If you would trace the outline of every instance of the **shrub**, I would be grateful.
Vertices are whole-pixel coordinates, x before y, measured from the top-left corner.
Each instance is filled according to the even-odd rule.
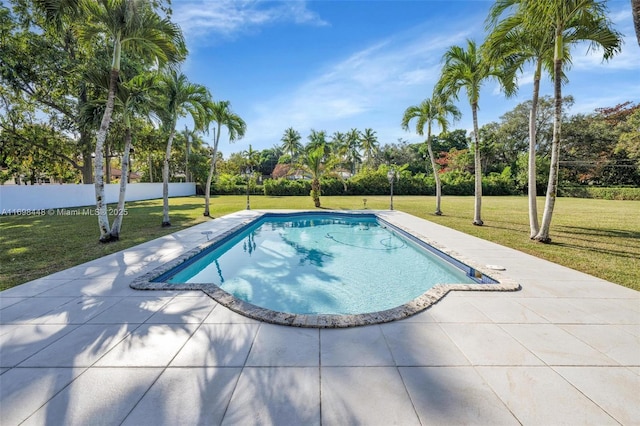
[[[268,179],[264,181],[264,194],[271,196],[306,196],[310,194],[311,188],[311,182],[307,180],[290,180],[283,178],[278,179]]]
[[[564,197],[587,198],[614,200],[636,200],[640,201],[640,188],[636,187],[603,187],[581,186],[574,187],[560,187],[557,194]]]
[[[515,183],[511,175],[511,167],[507,167],[500,173],[491,173],[486,177],[484,177],[482,181],[483,191],[483,195],[495,196],[496,195],[513,195],[517,193]]]
[[[442,192],[445,195],[474,195],[474,177],[470,172],[455,170],[441,174]]]

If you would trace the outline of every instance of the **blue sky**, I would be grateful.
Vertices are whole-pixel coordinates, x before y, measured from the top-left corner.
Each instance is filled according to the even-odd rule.
[[[257,151],[279,144],[284,130],[291,126],[301,133],[305,142],[310,129],[326,130],[329,135],[336,131],[371,128],[376,131],[380,144],[397,142],[398,138],[419,143],[423,138],[401,129],[400,122],[404,110],[429,96],[439,76],[442,56],[450,45],[465,45],[467,37],[482,43],[484,36],[484,22],[493,1],[360,0],[285,1],[173,0],[174,20],[183,28],[190,54],[182,69],[192,82],[207,86],[216,100],[230,100],[234,111],[247,122],[246,137],[230,145],[224,130],[219,149],[226,155],[247,149],[250,143]],[[573,49],[573,62],[563,94],[572,94],[576,101],[570,113],[591,113],[596,107],[612,106],[625,101],[640,102],[640,50],[633,31],[630,2],[626,0],[608,1],[613,26],[626,37],[622,53],[603,65],[599,51],[588,52],[586,46]],[[519,79],[520,88],[516,97],[505,99],[495,82],[486,83],[480,97],[479,125],[498,120],[500,116],[531,96],[532,72],[525,69]],[[464,117],[450,127],[472,130],[471,111],[462,92],[458,105]],[[552,87],[548,77],[544,77],[540,94],[552,96]],[[210,133],[203,138],[209,142],[213,138]],[[180,126],[192,124],[184,119]]]

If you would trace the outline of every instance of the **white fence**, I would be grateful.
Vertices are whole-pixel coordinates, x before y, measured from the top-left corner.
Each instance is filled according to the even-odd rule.
[[[43,185],[0,185],[0,214],[25,213],[46,209],[91,206],[96,204],[94,184],[45,184]],[[132,201],[162,198],[162,183],[135,183],[127,185],[126,194],[126,201]],[[195,195],[195,183],[169,183],[169,197],[188,196]],[[119,195],[119,184],[105,184],[105,194],[107,203],[117,203]]]

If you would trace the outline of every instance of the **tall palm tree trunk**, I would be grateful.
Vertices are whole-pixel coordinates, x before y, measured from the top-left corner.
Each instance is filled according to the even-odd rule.
[[[549,236],[551,222],[557,194],[559,165],[559,153],[561,129],[562,111],[561,75],[563,63],[561,55],[562,43],[561,38],[561,34],[556,33],[557,40],[555,48],[554,71],[554,89],[555,97],[554,126],[553,131],[551,163],[544,210],[540,229],[534,238],[534,240],[545,243],[550,243],[551,239]]]
[[[432,147],[430,139],[427,146],[431,164],[434,174],[435,183],[436,199],[436,209],[434,213],[437,215],[442,215],[441,206],[441,198],[442,194],[441,187],[441,182],[439,174],[437,167],[437,163],[435,162],[435,158]]]
[[[434,174],[436,195],[436,206],[435,215],[442,215],[441,206],[441,184],[436,162],[432,146],[431,137],[431,124],[429,121],[428,125],[427,140],[427,147],[432,169]]]
[[[186,136],[186,141],[185,168],[185,179],[186,183],[191,181],[189,177],[189,167],[190,147],[190,142],[191,142],[189,133]]]
[[[537,131],[536,119],[539,95],[542,61],[538,59],[534,78],[532,104],[529,120],[529,148],[528,171],[528,193],[529,211],[530,233],[530,238],[534,238],[539,230],[539,226],[537,209],[536,153]]]
[[[121,164],[121,172],[119,198],[117,208],[117,213],[114,219],[110,234],[113,240],[118,240],[124,215],[126,192],[130,161],[130,153],[132,142],[131,126],[126,126],[125,143]]]
[[[311,186],[311,192],[312,198],[314,202],[315,207],[317,208],[321,207],[320,196],[320,190],[321,192],[319,179],[315,178],[313,178]]]
[[[219,136],[220,136],[221,124],[218,122],[217,133],[215,128],[213,129],[214,133],[214,145],[211,158],[211,163],[205,187],[205,209],[203,215],[209,217],[210,215],[210,196],[211,186],[216,166],[216,162],[218,146]]]
[[[169,194],[169,167],[170,163],[171,153],[172,144],[175,133],[175,123],[171,128],[170,134],[168,139],[166,151],[164,160],[163,173],[163,214],[162,227],[167,227],[171,226],[169,215],[169,204],[168,200]]]
[[[149,152],[148,156],[149,168],[149,179],[150,183],[152,183],[154,182],[153,177],[153,165],[152,156],[150,152]]]
[[[475,143],[474,150],[475,185],[475,192],[474,215],[473,225],[482,226],[483,224],[481,217],[482,189],[482,174],[480,152],[479,145],[480,141],[479,140],[477,114],[477,103],[472,103],[472,111]]]
[[[114,107],[116,90],[119,74],[118,69],[112,68],[110,76],[109,91],[106,106],[98,133],[96,137],[96,144],[94,168],[96,204],[96,208],[100,233],[100,242],[107,242],[111,241],[109,218],[107,214],[107,204],[105,199],[104,178],[104,165],[103,150]]]

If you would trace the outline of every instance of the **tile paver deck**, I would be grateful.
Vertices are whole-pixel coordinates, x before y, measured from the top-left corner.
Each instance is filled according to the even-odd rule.
[[[134,425],[219,424],[337,425],[438,424],[640,424],[640,293],[492,243],[487,242],[400,212],[380,212],[386,218],[442,244],[466,258],[506,267],[504,275],[522,284],[521,292],[453,292],[424,312],[398,322],[347,329],[299,329],[258,322],[234,313],[197,291],[134,291],[127,286],[131,281],[207,240],[204,230],[218,234],[258,213],[244,210],[7,290],[0,293],[0,425],[55,425],[120,424]]]

